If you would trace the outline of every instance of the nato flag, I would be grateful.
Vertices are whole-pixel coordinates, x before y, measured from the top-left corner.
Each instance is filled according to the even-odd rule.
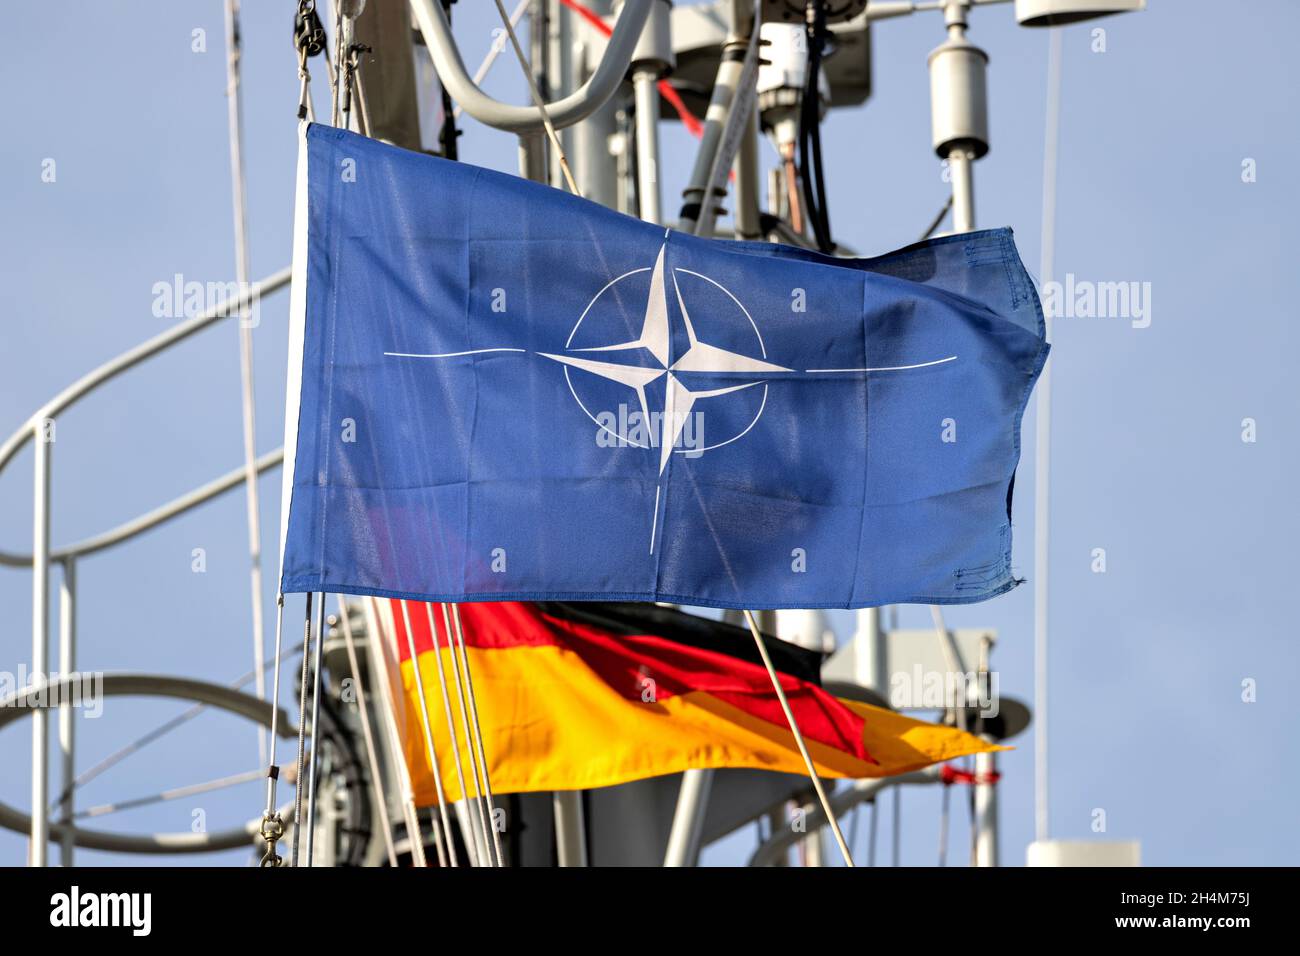
[[[1006,228],[949,236],[872,259],[839,259],[784,246],[701,239],[626,217],[596,204],[515,177],[405,151],[331,127],[309,126],[299,163],[287,424],[282,590],[337,592],[439,601],[632,599],[735,608],[861,607],[891,603],[967,603],[1013,588],[1010,515],[1022,413],[1048,351],[1039,299]]]

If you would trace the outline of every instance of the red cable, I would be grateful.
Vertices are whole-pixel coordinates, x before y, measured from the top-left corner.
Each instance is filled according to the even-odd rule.
[[[582,16],[588,23],[607,37],[612,34],[612,28],[608,26],[600,16],[590,9],[575,0],[561,0],[562,4]]]
[[[996,784],[1000,779],[1000,773],[995,771],[991,773],[983,775],[960,769],[949,764],[943,764],[940,769],[940,781],[946,785],[957,783],[966,784]]]
[[[702,136],[702,126],[699,120],[690,113],[680,95],[665,78],[656,82],[660,94],[675,110],[686,129],[697,138]],[[606,37],[612,35],[612,28],[596,13],[576,0],[561,0],[562,4],[579,15],[596,30]]]

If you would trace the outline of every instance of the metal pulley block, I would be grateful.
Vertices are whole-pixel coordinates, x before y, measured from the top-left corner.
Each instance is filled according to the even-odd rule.
[[[327,40],[323,25],[316,11],[314,0],[306,0],[299,4],[294,20],[294,46],[306,57],[315,57],[326,50]]]

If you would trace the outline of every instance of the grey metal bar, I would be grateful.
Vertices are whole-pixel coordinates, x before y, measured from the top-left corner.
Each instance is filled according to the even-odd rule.
[[[683,773],[677,802],[664,861],[664,867],[697,866],[704,821],[714,774],[713,769],[690,769]]]
[[[50,558],[54,561],[66,561],[71,558],[79,558],[120,544],[189,510],[239,486],[244,481],[244,469],[240,467],[215,480],[107,532],[51,551]],[[256,461],[259,474],[281,465],[283,461],[283,449],[277,449],[267,453]],[[0,552],[0,565],[27,567],[32,564],[32,556]]]
[[[743,57],[749,46],[751,34],[759,28],[754,6],[744,0],[732,0],[730,15],[730,26],[715,80],[700,142],[688,187],[683,191],[684,207],[677,226],[682,230],[699,235],[712,235],[718,196],[711,195],[719,152],[726,147],[725,135],[733,104],[741,94],[740,86],[745,70]],[[730,167],[730,158],[725,165]]]
[[[588,867],[588,861],[582,791],[554,791],[553,796],[553,807],[558,865],[562,867]]]
[[[760,222],[759,193],[762,176],[759,158],[759,135],[757,110],[753,110],[749,116],[735,163],[735,196],[734,221],[737,238],[748,240],[758,240],[762,238],[762,228]]]
[[[954,147],[949,154],[949,167],[952,183],[952,203],[953,233],[973,232],[975,224],[973,174],[974,154],[966,147]]]
[[[95,389],[141,362],[223,319],[236,316],[261,296],[272,293],[289,284],[292,270],[285,268],[256,283],[233,298],[227,299],[198,316],[178,324],[102,365],[69,386],[40,408],[18,432],[14,433],[0,448],[0,471],[33,434],[32,429],[43,420],[53,418]]]
[[[938,782],[940,778],[939,765],[891,777],[856,780],[851,786],[832,795],[829,802],[833,812],[839,817],[860,803],[871,799],[882,790],[907,784],[928,784]],[[805,818],[806,832],[796,832],[790,827],[774,829],[771,837],[759,847],[751,857],[748,866],[765,866],[777,864],[788,848],[829,823],[821,806],[813,806]]]
[[[542,113],[536,106],[521,107],[505,104],[485,94],[471,79],[461,58],[444,11],[436,0],[410,0],[410,4],[441,81],[453,97],[470,115],[495,128],[517,133],[544,127]],[[627,0],[617,21],[597,69],[582,87],[564,98],[546,105],[546,110],[556,129],[575,124],[591,115],[612,97],[623,80],[639,37],[654,0]]]
[[[546,136],[540,131],[521,132],[518,137],[520,174],[523,178],[538,182],[547,182],[547,163],[549,147]]]
[[[46,682],[48,670],[48,611],[50,511],[49,507],[51,454],[53,431],[46,433],[44,423],[38,421],[33,428],[35,454],[34,475],[34,494],[32,637],[32,683],[38,687]],[[43,708],[33,712],[32,753],[32,811],[30,827],[29,865],[36,867],[47,866],[48,817],[48,711]]]
[[[237,828],[216,833],[177,833],[142,835],[87,830],[58,822],[49,825],[49,832],[60,840],[70,828],[77,846],[108,851],[142,853],[183,853],[213,851],[251,845],[259,831],[260,816]],[[273,707],[271,703],[223,686],[188,678],[129,673],[102,675],[102,696],[159,696],[209,704],[269,726]],[[24,688],[0,699],[0,729],[19,719],[48,712],[49,701],[65,699],[80,692],[83,679],[80,675],[61,675],[57,681],[48,685],[48,694],[42,699],[32,698],[34,687]],[[34,818],[0,801],[0,827],[20,832],[31,832]],[[292,737],[287,717],[280,713],[281,737]]]
[[[75,561],[70,558],[63,561],[60,594],[59,635],[59,671],[64,677],[76,673],[76,574]],[[58,733],[61,756],[61,786],[60,817],[65,823],[73,818],[74,808],[75,754],[75,711],[66,700],[61,700],[58,712]],[[73,866],[74,840],[72,830],[65,830],[60,837],[60,862],[63,867]]]

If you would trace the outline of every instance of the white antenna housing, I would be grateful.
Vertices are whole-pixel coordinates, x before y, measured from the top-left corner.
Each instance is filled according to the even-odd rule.
[[[1015,15],[1020,25],[1029,27],[1060,26],[1107,15],[1145,10],[1146,0],[1015,0]]]

